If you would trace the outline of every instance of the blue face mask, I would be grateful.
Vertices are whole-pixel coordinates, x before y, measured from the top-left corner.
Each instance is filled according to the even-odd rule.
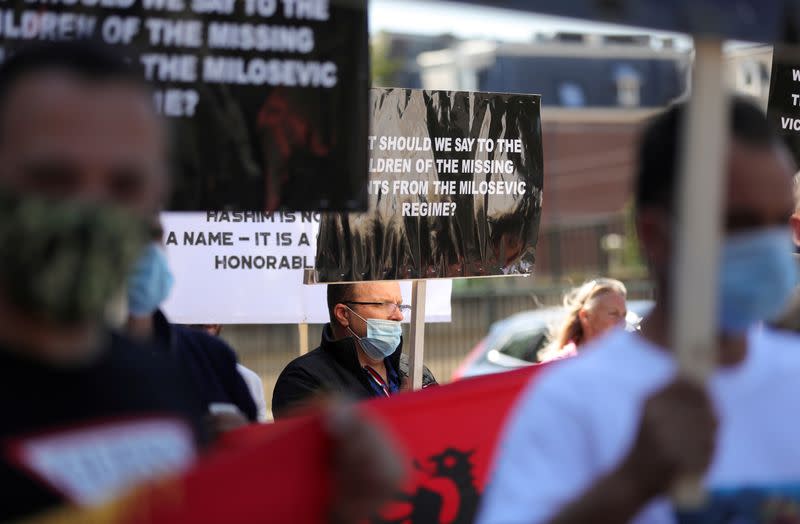
[[[156,243],[150,243],[145,249],[128,278],[128,303],[129,313],[135,316],[148,316],[155,312],[168,295],[171,290],[174,280],[169,268],[165,254],[161,246]]]
[[[754,323],[774,319],[783,309],[798,283],[798,269],[792,253],[792,242],[788,229],[784,227],[776,227],[764,230],[728,235],[723,244],[718,288],[719,326],[724,333],[742,334]]]
[[[362,348],[368,357],[373,360],[378,361],[390,356],[396,351],[400,344],[402,333],[402,327],[399,321],[376,319],[365,319],[350,309],[351,312],[366,322],[367,326],[367,337],[359,337],[350,329],[351,333],[360,341]]]

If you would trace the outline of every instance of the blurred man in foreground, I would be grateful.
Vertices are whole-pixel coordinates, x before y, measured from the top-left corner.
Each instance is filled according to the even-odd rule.
[[[4,415],[0,430],[3,452],[0,458],[0,485],[7,486],[0,509],[0,521],[67,501],[89,505],[109,498],[132,483],[187,467],[194,460],[196,442],[202,442],[202,411],[179,372],[145,349],[104,329],[104,309],[114,292],[121,288],[146,239],[147,217],[156,211],[167,191],[165,137],[162,125],[151,106],[150,92],[133,71],[103,49],[85,44],[62,43],[23,50],[0,66],[0,198],[2,209],[0,271],[0,407]]]
[[[399,283],[394,282],[370,282],[354,284],[328,284],[327,301],[331,322],[324,327],[320,346],[309,353],[294,360],[283,370],[276,383],[273,395],[272,407],[275,418],[285,416],[290,409],[306,403],[315,396],[326,393],[338,393],[357,399],[388,397],[407,387],[408,375],[401,368],[402,342],[402,320],[411,307],[403,304]],[[435,383],[433,376],[428,372],[424,387]]]
[[[204,442],[201,419],[204,410],[177,366],[146,348],[109,332],[103,325],[104,311],[113,294],[120,289],[147,239],[147,222],[163,202],[166,192],[166,136],[152,105],[151,94],[136,72],[100,44],[60,42],[22,50],[0,66],[0,281],[0,435],[0,486],[4,487],[0,521],[22,517],[65,502],[83,505],[100,504],[136,483],[168,473],[177,473],[193,464],[197,443]],[[334,463],[332,473],[338,480],[331,513],[353,520],[380,502],[398,479],[390,454],[370,452],[382,441],[357,417],[349,417],[332,433],[334,454],[349,457]]]
[[[636,194],[638,235],[657,284],[657,303],[637,334],[618,329],[586,348],[582,356],[558,363],[524,392],[506,429],[492,481],[486,492],[478,523],[676,522],[675,512],[667,497],[679,478],[702,476],[712,493],[710,511],[724,506],[721,513],[750,521],[755,516],[740,514],[730,507],[744,488],[765,496],[778,486],[800,482],[800,455],[796,449],[800,426],[792,416],[800,390],[800,343],[793,337],[755,326],[761,321],[772,318],[780,311],[797,280],[787,219],[794,209],[791,187],[792,166],[761,112],[747,101],[732,100],[724,234],[719,273],[718,369],[708,382],[708,390],[676,377],[676,361],[671,355],[669,304],[677,169],[683,106],[673,107],[654,121],[645,132],[640,151]],[[714,489],[724,487],[730,499]]]

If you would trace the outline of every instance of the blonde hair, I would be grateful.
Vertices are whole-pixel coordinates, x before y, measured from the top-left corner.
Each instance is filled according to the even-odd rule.
[[[794,189],[795,209],[795,213],[800,212],[800,170],[793,177]]]
[[[617,280],[608,278],[599,278],[586,282],[578,287],[573,288],[565,295],[563,300],[566,313],[564,320],[550,329],[549,344],[539,352],[539,359],[543,361],[551,359],[559,353],[565,346],[571,342],[578,346],[584,341],[584,334],[579,315],[582,310],[591,309],[599,296],[612,292],[620,294],[625,299],[627,291],[623,283]]]

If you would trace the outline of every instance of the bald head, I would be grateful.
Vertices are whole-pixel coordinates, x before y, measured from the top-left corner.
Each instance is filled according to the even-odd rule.
[[[331,318],[331,325],[338,339],[354,333],[360,337],[366,336],[367,329],[366,324],[366,319],[403,320],[403,312],[398,306],[402,305],[402,296],[399,284],[395,282],[366,282],[351,284],[328,284],[328,302]]]

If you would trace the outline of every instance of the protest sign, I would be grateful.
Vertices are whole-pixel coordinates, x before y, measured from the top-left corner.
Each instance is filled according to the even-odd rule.
[[[155,107],[168,118],[174,137],[174,197],[170,209],[199,211],[207,209],[364,210],[366,205],[366,154],[368,80],[366,0],[21,0],[3,3],[0,13],[0,61],[23,44],[44,40],[89,39],[103,41],[129,57],[153,85]]]
[[[162,213],[161,218],[164,231],[164,242],[170,267],[175,276],[175,286],[162,308],[172,322],[190,324],[221,323],[260,324],[325,323],[329,321],[326,299],[326,285],[303,285],[303,269],[313,267],[320,217],[319,213],[216,212],[202,213]],[[427,293],[427,322],[446,322],[450,320],[451,281],[445,280],[430,286]],[[410,303],[412,285],[406,281],[400,285],[405,302]]]
[[[773,127],[781,134],[790,150],[796,163],[800,162],[800,49],[775,46],[773,53],[773,57],[768,104],[768,118]]]
[[[488,276],[532,273],[542,200],[543,171],[539,96],[398,89],[372,89],[372,132],[368,138],[370,182],[368,187],[370,210],[367,214],[330,214],[322,218],[316,262],[316,279],[321,282]]]

